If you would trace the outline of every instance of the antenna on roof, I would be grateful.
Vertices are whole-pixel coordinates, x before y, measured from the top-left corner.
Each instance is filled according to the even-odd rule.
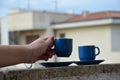
[[[58,1],[56,0],[54,0],[55,8],[56,12],[58,9]]]
[[[17,0],[17,8],[19,8],[19,0]]]
[[[27,7],[29,11],[30,9],[30,0],[27,0]]]
[[[82,11],[82,14],[85,18],[87,15],[88,13],[89,15],[89,11]]]

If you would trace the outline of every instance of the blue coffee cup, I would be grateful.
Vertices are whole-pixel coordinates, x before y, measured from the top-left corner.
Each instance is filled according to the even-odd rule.
[[[72,48],[73,44],[72,45],[73,41],[71,38],[56,38],[54,41],[54,49],[57,57],[69,57],[70,56],[72,52]]]
[[[95,45],[80,46],[78,47],[78,51],[79,51],[79,59],[80,59],[80,61],[89,61],[89,60],[95,60],[96,56],[100,54],[100,50],[99,47],[95,46]],[[97,49],[97,50],[96,49]],[[96,52],[97,51],[97,52]]]

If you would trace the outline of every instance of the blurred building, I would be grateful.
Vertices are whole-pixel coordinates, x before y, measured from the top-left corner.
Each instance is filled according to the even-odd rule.
[[[63,22],[76,15],[64,13],[49,12],[45,11],[32,11],[28,10],[30,11],[19,9],[13,9],[11,10],[10,11],[8,17],[7,15],[8,29],[10,33],[10,43],[13,44],[25,44],[29,43],[39,37],[51,35],[55,35],[54,34],[53,30],[51,26],[52,25]]]
[[[70,58],[66,59],[61,58],[57,60],[59,61],[64,60],[66,61],[69,60],[79,60],[78,55],[78,46],[89,45],[95,45],[99,47],[101,51],[100,55],[96,57],[98,58],[95,59],[103,59],[106,61],[103,63],[120,63],[120,57],[119,59],[120,53],[120,42],[119,44],[120,38],[120,12],[110,11],[106,11],[104,12],[100,12],[92,13],[86,12],[72,18],[71,18],[63,23],[61,24],[53,25],[54,31],[57,37],[61,36],[59,35],[65,35],[63,36],[73,38],[74,42],[73,48],[73,52]]]

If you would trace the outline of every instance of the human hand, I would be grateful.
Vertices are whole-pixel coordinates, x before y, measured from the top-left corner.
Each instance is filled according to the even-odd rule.
[[[31,62],[34,62],[38,60],[46,60],[46,61],[54,55],[55,53],[53,49],[51,49],[53,45],[54,37],[55,36],[51,36],[51,37],[40,38],[34,41],[27,46],[31,46],[33,51],[32,50],[33,54],[33,59],[31,59]]]

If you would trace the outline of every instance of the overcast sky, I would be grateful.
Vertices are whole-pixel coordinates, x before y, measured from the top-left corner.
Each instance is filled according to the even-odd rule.
[[[16,8],[20,7],[18,8],[29,9],[27,8],[34,10],[46,10],[51,11],[66,12],[71,12],[79,14],[80,13],[83,11],[95,12],[102,11],[120,11],[120,0],[0,0],[0,17],[5,16],[8,12],[8,10],[12,8]]]

